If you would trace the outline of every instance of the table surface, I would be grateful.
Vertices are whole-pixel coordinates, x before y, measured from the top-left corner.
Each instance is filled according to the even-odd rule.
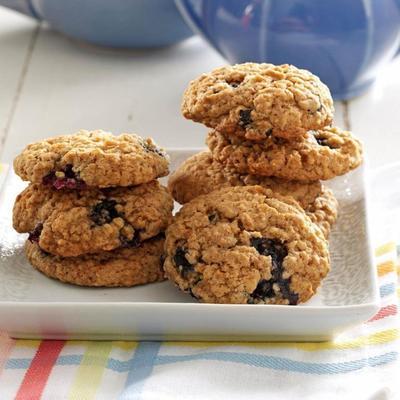
[[[197,36],[178,45],[158,50],[124,51],[94,47],[71,40],[50,30],[44,25],[8,10],[0,8],[0,160],[8,164],[27,143],[58,134],[71,133],[81,128],[90,129],[99,128],[116,132],[135,132],[143,136],[152,136],[163,147],[204,147],[206,128],[183,118],[180,113],[180,104],[183,91],[189,81],[201,73],[226,63],[219,55]],[[372,89],[364,95],[351,101],[336,103],[336,123],[340,126],[354,131],[364,142],[370,167],[376,167],[399,160],[400,130],[400,57],[384,69]]]

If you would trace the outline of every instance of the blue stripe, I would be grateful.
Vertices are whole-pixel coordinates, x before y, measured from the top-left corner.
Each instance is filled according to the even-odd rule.
[[[310,363],[292,360],[285,358],[246,353],[220,352],[213,352],[211,353],[204,353],[191,355],[175,356],[158,356],[155,361],[155,364],[162,365],[180,362],[203,360],[230,362],[249,365],[255,367],[264,368],[309,374],[318,374],[316,375],[330,374],[347,373],[361,369],[365,367],[373,367],[385,364],[396,360],[398,356],[398,352],[390,352],[382,355],[351,361],[339,363]]]
[[[32,359],[30,358],[20,358],[18,359],[8,359],[6,363],[5,364],[5,369],[28,369],[31,363]]]
[[[379,366],[396,360],[398,356],[398,352],[391,352],[368,358],[340,363],[310,363],[283,358],[249,353],[216,352],[177,356],[157,356],[159,347],[153,345],[150,350],[144,346],[139,345],[142,349],[141,354],[135,354],[130,361],[121,361],[111,358],[109,360],[106,368],[118,373],[125,373],[130,371],[125,387],[130,390],[129,397],[133,394],[131,386],[135,386],[137,394],[138,383],[144,381],[151,373],[154,365],[163,365],[181,362],[203,360],[207,360],[227,362],[233,362],[263,368],[267,368],[277,370],[282,370],[312,374],[328,374],[345,373],[361,369],[368,366]],[[10,359],[6,361],[5,369],[28,369],[32,359],[20,358],[22,359]],[[60,356],[55,365],[80,365],[82,355],[70,355],[66,356]]]
[[[145,341],[139,343],[129,363],[129,371],[125,385],[125,390],[120,394],[119,400],[140,400],[141,394],[145,381],[151,374],[154,366],[154,362],[158,354],[162,342],[149,342]]]
[[[131,361],[122,361],[111,358],[109,360],[106,368],[111,370],[115,372],[121,373],[125,373],[129,371]]]
[[[380,296],[383,297],[390,295],[394,293],[395,293],[396,287],[394,283],[391,283],[383,285],[380,288]]]
[[[56,365],[80,365],[81,361],[82,361],[83,355],[66,355],[62,356],[59,356],[57,360]]]
[[[25,369],[29,368],[32,360],[31,358],[18,358],[20,359],[14,358],[16,359],[8,359],[5,365],[5,369]],[[83,355],[67,355],[65,356],[59,356],[57,360],[55,365],[80,365]]]

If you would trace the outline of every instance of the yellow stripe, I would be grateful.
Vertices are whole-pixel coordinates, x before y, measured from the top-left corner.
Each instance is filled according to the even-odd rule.
[[[378,265],[378,275],[381,276],[382,276],[388,273],[396,271],[395,270],[395,266],[393,261],[388,261]]]
[[[390,252],[392,252],[396,250],[396,243],[394,242],[390,242],[378,247],[375,251],[375,256],[379,257]]]
[[[353,340],[346,342],[312,342],[308,343],[298,342],[271,342],[259,343],[237,342],[230,342],[229,346],[249,347],[270,349],[271,348],[292,348],[306,351],[335,350],[353,349],[370,345],[374,345],[386,343],[396,340],[400,338],[400,331],[397,329],[391,329],[372,334],[367,336],[361,336]],[[163,345],[170,346],[174,346],[200,348],[204,348],[226,346],[224,343],[212,342],[164,342]]]
[[[18,339],[16,342],[15,346],[17,347],[21,347],[36,348],[40,345],[41,341],[39,340],[32,340]]]
[[[98,388],[112,348],[112,342],[87,342],[87,348],[84,354],[80,365],[76,373],[74,381],[68,397],[71,400],[90,400],[94,398]]]

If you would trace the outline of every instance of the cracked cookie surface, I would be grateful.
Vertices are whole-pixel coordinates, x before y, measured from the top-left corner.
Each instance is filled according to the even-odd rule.
[[[288,138],[303,136],[308,130],[323,128],[332,122],[334,109],[331,95],[327,86],[322,83],[319,78],[308,71],[300,69],[290,65],[281,65],[245,63],[231,66],[221,67],[199,77],[191,82],[184,94],[182,106],[183,117],[199,122],[224,133],[243,137],[249,140],[262,140],[271,135]]]
[[[327,180],[346,173],[354,169],[360,165],[363,159],[361,142],[349,132],[335,127],[328,127],[318,131],[310,131],[301,139],[288,141],[280,138],[271,137],[261,142],[243,140],[237,137],[225,135],[214,130],[208,134],[207,143],[212,153],[213,157],[219,161],[227,167],[234,169],[241,173],[245,173],[264,176],[276,176],[284,179],[305,181],[322,180]]]
[[[313,222],[318,224],[326,237],[328,237],[332,226],[336,220],[338,206],[337,201],[331,190],[321,185],[319,181],[302,182],[300,181],[290,181],[273,177],[265,177],[247,174],[240,174],[231,169],[224,168],[223,164],[212,158],[211,152],[205,151],[194,155],[181,164],[169,177],[168,187],[172,195],[177,202],[184,204],[201,195],[206,194],[218,189],[227,187],[259,185],[284,196],[291,196],[304,208],[307,214]]]
[[[93,187],[128,186],[149,182],[157,178],[168,174],[169,160],[165,152],[154,143],[150,138],[144,139],[137,135],[131,134],[122,134],[118,136],[101,130],[91,131],[82,130],[74,134],[55,137],[28,145],[14,160],[14,171],[24,180],[36,183],[42,183],[58,189],[82,189],[88,186]]]
[[[44,185],[38,184],[30,184],[22,193],[17,196],[13,211],[13,226],[19,233],[30,232],[30,241],[37,242],[41,249],[49,253],[65,257],[77,256],[87,253],[96,253],[102,251],[109,251],[122,246],[129,247],[136,247],[143,241],[157,235],[166,229],[172,217],[173,201],[168,191],[156,181],[137,186],[124,188],[73,190],[57,191]]]
[[[166,231],[166,258],[164,264],[165,275],[182,290],[189,293],[202,302],[219,303],[257,303],[296,304],[307,301],[316,291],[321,281],[329,271],[329,259],[328,244],[319,228],[310,221],[296,201],[279,195],[259,186],[248,186],[221,189],[199,197],[184,205],[175,217],[173,222]]]
[[[127,287],[160,281],[164,279],[162,268],[164,237],[160,236],[146,241],[136,248],[122,248],[109,252],[104,252],[76,257],[71,257],[65,258],[57,256],[51,255],[41,250],[37,243],[26,241],[25,250],[28,259],[32,266],[47,276],[61,281],[67,283],[83,286],[106,287]]]

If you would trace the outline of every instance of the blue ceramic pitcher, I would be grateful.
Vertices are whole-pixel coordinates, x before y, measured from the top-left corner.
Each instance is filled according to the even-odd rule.
[[[173,0],[0,0],[0,5],[16,10],[33,17],[48,22],[52,28],[72,37],[99,45],[127,48],[142,48],[163,46],[173,44],[191,36],[192,32],[185,23],[179,13]]]
[[[258,62],[270,62],[276,64],[289,63],[310,70],[321,78],[330,88],[335,99],[346,99],[359,95],[371,85],[382,66],[393,58],[398,50],[400,42],[400,0],[177,0],[177,4],[190,25],[232,63],[251,61]]]

